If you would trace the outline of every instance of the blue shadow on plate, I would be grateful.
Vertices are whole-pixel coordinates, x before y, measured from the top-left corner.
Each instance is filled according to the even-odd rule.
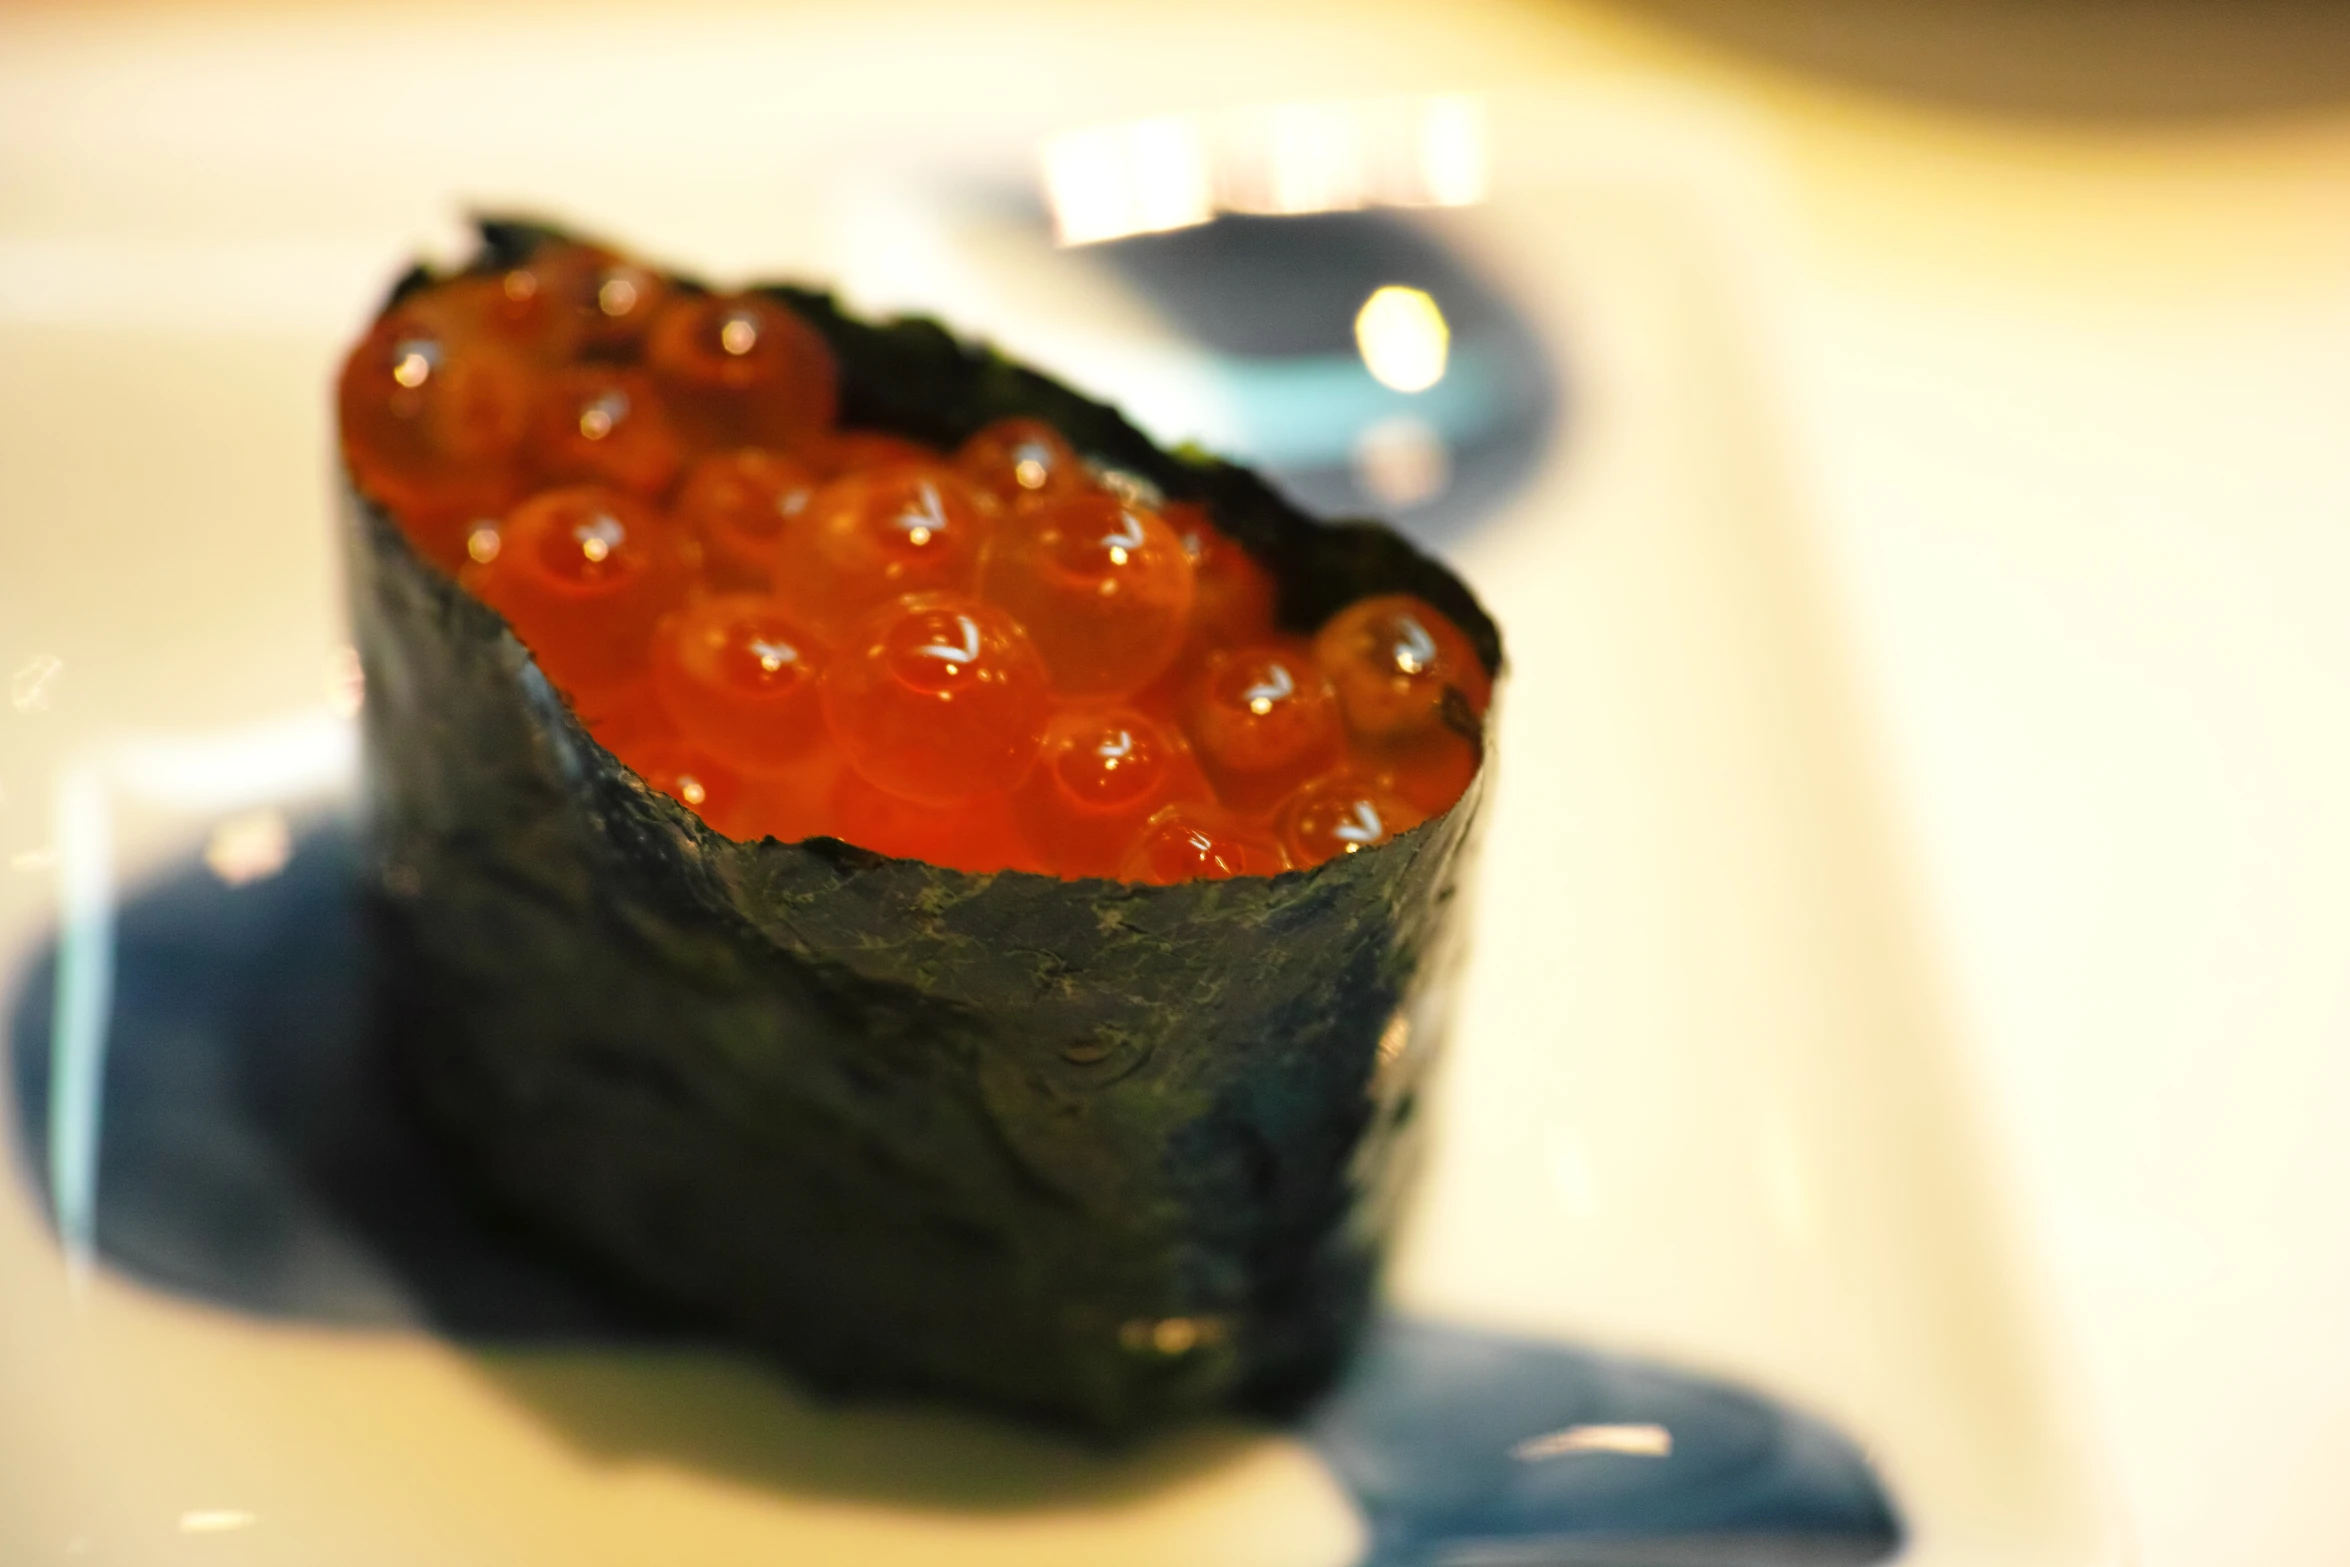
[[[1503,505],[1530,476],[1553,442],[1565,400],[1561,369],[1535,326],[1504,292],[1451,244],[1441,220],[1373,210],[1281,216],[1228,215],[1205,224],[1086,246],[1077,251],[1115,277],[1197,347],[1232,420],[1228,455],[1258,467],[1310,512],[1383,517],[1428,546],[1448,550]],[[1450,357],[1439,380],[1414,393],[1383,385],[1368,370],[1356,339],[1356,316],[1375,289],[1417,289],[1434,301],[1450,331]]]
[[[285,870],[267,880],[230,888],[198,866],[177,871],[127,899],[117,919],[115,1000],[104,1076],[95,1247],[104,1264],[151,1287],[268,1318],[440,1332],[474,1347],[578,1352],[691,1344],[692,1338],[476,1213],[402,1115],[362,1025],[360,928],[352,896],[361,848],[349,824],[332,820],[303,833]],[[1373,1543],[1364,1567],[1686,1567],[1870,1562],[1895,1553],[1901,1532],[1890,1503],[1855,1445],[1817,1420],[1731,1386],[1563,1346],[1389,1316],[1377,1325],[1348,1379],[1304,1419],[1300,1431],[1361,1509]],[[53,951],[39,952],[25,975],[9,1022],[19,1166],[39,1192],[46,1163]],[[610,1430],[612,1410],[584,1411],[527,1367],[490,1374],[552,1419]]]

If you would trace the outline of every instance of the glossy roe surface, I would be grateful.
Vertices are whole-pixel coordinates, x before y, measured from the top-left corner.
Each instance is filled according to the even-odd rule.
[[[829,348],[813,328],[776,302],[756,294],[683,296],[673,299],[652,322],[644,345],[646,363],[666,396],[672,421],[690,442],[705,447],[756,445],[787,449],[819,437],[831,425],[836,405],[836,372]]]
[[[780,534],[769,572],[777,593],[809,624],[835,636],[872,607],[920,592],[967,592],[978,579],[987,525],[966,483],[942,467],[897,464],[842,476],[819,488]]]
[[[653,626],[681,589],[660,515],[635,497],[594,485],[543,491],[515,509],[503,525],[496,553],[477,579],[479,595],[505,615],[557,685],[568,691],[620,682],[644,671]]]
[[[817,697],[826,651],[778,602],[760,595],[732,594],[702,599],[667,617],[656,631],[651,657],[654,689],[669,720],[681,735],[708,753],[745,773],[771,773],[795,764],[825,737]]]
[[[336,388],[343,452],[356,485],[391,510],[417,548],[504,615],[593,736],[647,780],[730,837],[798,840],[820,835],[976,872],[1018,870],[1160,882],[1302,869],[1375,846],[1450,806],[1476,776],[1489,682],[1466,636],[1422,600],[1390,594],[1347,605],[1307,640],[1278,626],[1275,579],[1201,504],[1090,461],[1048,423],[1013,417],[979,426],[948,453],[888,429],[837,427],[837,371],[822,335],[770,295],[702,293],[599,246],[561,242],[514,266],[434,283],[403,298],[349,353]]]
[[[1183,710],[1183,726],[1204,769],[1224,803],[1247,811],[1268,811],[1301,784],[1339,766],[1344,754],[1336,700],[1306,650],[1290,645],[1263,643],[1214,652],[1193,684]]]
[[[891,793],[924,805],[945,806],[1011,790],[1032,764],[1052,705],[1045,667],[1016,621],[997,607],[960,594],[928,594],[882,604],[852,626],[821,686],[824,715],[848,762],[865,780]]]
[[[1168,667],[1183,644],[1193,600],[1192,565],[1178,537],[1156,512],[1095,490],[1037,500],[997,520],[981,573],[981,594],[1010,611],[1026,627],[1051,672],[1055,690],[1067,699],[1111,700],[1142,689]]]
[[[1023,781],[1013,801],[1017,824],[1047,868],[1063,876],[1115,876],[1146,821],[1163,805],[1179,800],[1205,802],[1212,797],[1179,732],[1131,708],[1063,710],[1046,726],[1037,763]]]
[[[815,476],[800,459],[760,448],[738,448],[704,455],[687,473],[673,507],[674,519],[701,547],[703,573],[714,587],[763,590],[771,582],[775,555],[786,525],[805,511],[816,490]]]

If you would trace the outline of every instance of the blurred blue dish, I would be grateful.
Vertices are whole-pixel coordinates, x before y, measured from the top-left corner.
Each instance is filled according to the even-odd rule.
[[[1532,325],[1501,291],[1443,241],[1441,229],[1388,212],[1341,212],[1293,216],[1227,216],[1199,226],[1121,239],[1083,248],[1202,350],[1234,428],[1232,457],[1263,469],[1306,508],[1328,515],[1378,515],[1429,542],[1445,543],[1490,514],[1529,478],[1554,436],[1563,400],[1559,374]],[[1381,288],[1416,289],[1434,304],[1450,334],[1442,375],[1421,391],[1401,391],[1374,376],[1357,340],[1356,317]]]

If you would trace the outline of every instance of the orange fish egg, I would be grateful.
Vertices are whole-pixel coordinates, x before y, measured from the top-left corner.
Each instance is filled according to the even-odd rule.
[[[1013,796],[1014,816],[1045,867],[1062,876],[1114,876],[1144,824],[1161,806],[1176,800],[1206,801],[1211,796],[1179,733],[1132,709],[1064,711],[1046,726],[1037,762]]]
[[[820,685],[826,721],[852,768],[878,787],[916,802],[943,806],[1012,789],[1033,762],[1050,712],[1050,686],[1043,662],[1016,621],[995,606],[959,594],[926,594],[884,604],[850,627]]]
[[[1449,808],[1461,796],[1477,773],[1482,755],[1477,742],[1442,724],[1401,742],[1380,746],[1350,738],[1348,750],[1354,768],[1415,807],[1423,816],[1433,816]]]
[[[832,634],[873,606],[913,593],[969,590],[979,578],[986,523],[967,485],[953,471],[937,467],[900,465],[838,478],[816,491],[802,512],[781,533],[770,573],[776,591],[807,623]]]
[[[1176,531],[1193,566],[1194,598],[1181,650],[1159,677],[1132,699],[1136,705],[1157,716],[1172,718],[1208,656],[1217,649],[1275,640],[1275,597],[1271,576],[1248,552],[1213,526],[1204,507],[1187,501],[1167,505],[1161,514]]]
[[[682,467],[683,453],[649,378],[640,372],[607,365],[581,364],[552,372],[543,386],[531,433],[529,456],[538,475],[544,483],[598,483],[657,501],[672,488]]]
[[[1164,508],[1163,517],[1176,532],[1193,566],[1195,593],[1189,632],[1192,645],[1200,650],[1267,640],[1273,635],[1276,594],[1271,574],[1246,550],[1214,526],[1203,506],[1177,501]]]
[[[1098,492],[1077,492],[1040,501],[998,519],[982,566],[980,593],[1017,616],[1051,669],[1055,690],[1069,699],[1113,700],[1144,688],[1169,665],[1181,648],[1193,596],[1192,567],[1177,536],[1154,511]]]
[[[1161,885],[1199,879],[1225,879],[1247,875],[1274,875],[1286,868],[1281,844],[1264,827],[1228,808],[1211,803],[1181,802],[1162,807],[1145,825],[1119,871],[1122,879]]]
[[[1055,429],[1037,419],[1013,418],[993,422],[970,436],[956,452],[955,465],[978,488],[1006,506],[1036,498],[1064,494],[1087,488],[1091,482],[1082,461]]]
[[[1482,716],[1490,696],[1490,679],[1468,638],[1434,607],[1414,596],[1378,595],[1347,605],[1325,623],[1314,639],[1314,657],[1335,691],[1349,731],[1375,744],[1392,745],[1426,733],[1442,724],[1447,693],[1455,694],[1470,717]]]
[[[1292,866],[1306,868],[1383,844],[1423,820],[1425,815],[1401,797],[1377,783],[1342,773],[1310,780],[1287,798],[1275,814],[1275,829]]]
[[[729,594],[703,599],[674,612],[661,622],[652,641],[651,661],[653,686],[669,719],[688,741],[742,773],[763,774],[786,770],[806,756],[823,734],[818,688],[826,656],[824,648],[775,601],[759,595]]]
[[[752,445],[788,449],[812,439],[831,425],[837,404],[837,373],[829,347],[815,329],[788,309],[763,295],[685,295],[671,300],[652,323],[645,342],[645,362],[666,398],[672,422],[689,443],[703,449]]]
[[[674,733],[674,727],[658,698],[649,675],[620,682],[580,688],[567,692],[574,714],[596,740],[615,755],[621,755],[628,745],[650,736]]]
[[[586,485],[542,492],[517,506],[502,525],[497,553],[478,578],[480,595],[505,616],[554,682],[567,691],[625,682],[644,672],[654,625],[678,595],[681,583],[666,546],[662,517],[642,502],[618,491]]]
[[[463,541],[477,520],[500,516],[523,492],[522,446],[534,389],[532,372],[519,357],[495,345],[458,345],[403,308],[377,323],[346,358],[338,380],[337,401],[343,455],[357,488],[395,512],[420,550],[449,570],[464,558]]]
[[[1008,798],[998,791],[945,804],[917,802],[882,789],[855,772],[844,773],[832,800],[832,832],[847,842],[885,854],[978,874],[1041,868],[1016,828]]]
[[[655,319],[672,294],[668,283],[660,275],[602,247],[573,244],[544,247],[528,264],[564,321],[571,348],[588,356],[617,360],[635,356]]]
[[[400,305],[455,343],[496,345],[536,362],[552,363],[569,356],[576,345],[576,335],[565,304],[549,286],[548,264],[535,259],[529,264],[462,275],[432,285],[405,298]]]
[[[723,832],[736,807],[743,788],[742,780],[726,766],[673,733],[657,732],[637,737],[614,753],[651,787],[677,801]]]
[[[766,589],[771,579],[775,553],[786,526],[804,512],[816,490],[814,474],[798,459],[761,448],[740,448],[706,455],[689,469],[673,506],[673,516],[682,529],[702,544],[704,573],[714,585],[724,589]]]
[[[1212,653],[1185,699],[1181,722],[1199,761],[1224,804],[1246,811],[1268,811],[1299,785],[1336,767],[1344,754],[1336,699],[1305,648],[1268,643]]]
[[[796,842],[821,835],[840,835],[835,802],[847,768],[829,734],[819,725],[809,750],[786,769],[744,776],[738,798],[724,824],[712,822],[729,836],[748,842],[770,837],[785,842]]]

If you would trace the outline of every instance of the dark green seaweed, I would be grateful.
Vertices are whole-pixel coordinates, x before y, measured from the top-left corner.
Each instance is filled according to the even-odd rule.
[[[364,715],[381,1019],[418,1104],[483,1195],[635,1289],[773,1352],[816,1388],[945,1397],[1114,1436],[1217,1408],[1287,1408],[1325,1383],[1356,1337],[1418,1141],[1411,1110],[1441,1033],[1464,852],[1489,768],[1451,810],[1387,845],[1301,873],[1164,887],[945,870],[825,840],[735,843],[644,783],[588,736],[499,617],[413,553],[395,523],[345,485],[350,583],[368,694]],[[1452,615],[1499,674],[1499,633],[1458,579],[1382,526],[1312,522],[1239,467],[1159,451],[1112,410],[920,319],[863,324],[819,292],[771,288],[825,333],[841,363],[844,421],[951,445],[988,420],[1019,413],[1052,421],[1086,454],[1195,500],[1277,573],[1284,622],[1301,629],[1364,593],[1414,591]],[[481,266],[510,264],[553,233],[537,225],[485,221]]]

